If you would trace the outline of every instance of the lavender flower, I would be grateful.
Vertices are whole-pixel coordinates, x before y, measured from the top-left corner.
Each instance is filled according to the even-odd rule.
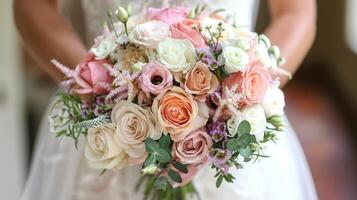
[[[103,114],[104,113],[104,109],[103,108],[98,106],[98,108],[97,106],[94,110],[94,114],[95,116],[99,116]]]
[[[218,61],[215,58],[215,57],[209,48],[202,48],[197,51],[198,56],[202,62],[203,62],[209,66],[211,70],[215,70],[216,69],[218,65]]]
[[[225,150],[212,148],[209,151],[208,160],[215,166],[219,168],[226,174],[227,174],[229,169],[229,164],[228,166],[227,162],[231,157],[232,153],[228,150]]]
[[[104,106],[105,104],[105,96],[98,96],[96,99],[96,104],[99,106]]]
[[[88,119],[89,114],[90,114],[88,110],[84,109],[86,110],[81,110],[81,114],[80,112],[82,118],[86,119],[87,117]]]
[[[212,139],[216,142],[217,142],[228,139],[227,138],[227,135],[225,123],[218,121],[215,122],[210,124],[209,123],[208,129],[209,127],[209,133],[212,137]]]

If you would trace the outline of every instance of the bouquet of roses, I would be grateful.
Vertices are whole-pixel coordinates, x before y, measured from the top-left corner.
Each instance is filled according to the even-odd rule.
[[[190,8],[185,7],[163,8],[148,8],[144,15],[133,15],[130,7],[126,8],[120,7],[113,13],[108,13],[108,21],[104,29],[104,33],[95,39],[95,43],[84,60],[73,70],[64,66],[54,59],[52,63],[66,75],[67,79],[60,84],[64,91],[59,94],[50,114],[51,131],[58,135],[74,138],[76,145],[82,135],[86,138],[85,156],[92,168],[102,170],[119,170],[127,166],[142,165],[142,172],[145,185],[145,196],[155,198],[169,197],[173,199],[183,199],[187,194],[194,193],[194,187],[190,182],[198,170],[209,164],[216,172],[216,187],[220,186],[222,181],[233,182],[235,178],[229,171],[233,168],[242,168],[244,162],[250,162],[265,156],[262,151],[265,143],[276,140],[276,132],[283,129],[282,115],[285,104],[283,92],[279,88],[279,80],[273,76],[280,73],[289,74],[279,68],[284,62],[277,47],[272,45],[266,36],[247,31],[230,23],[218,15],[220,10],[209,13],[203,5]]]

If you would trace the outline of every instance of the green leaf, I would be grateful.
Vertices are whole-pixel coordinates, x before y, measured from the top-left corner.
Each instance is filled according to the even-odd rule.
[[[157,150],[158,149],[160,148],[159,144],[154,140],[151,138],[147,138],[145,141],[145,146],[146,152],[151,153],[155,153]]]
[[[241,155],[245,158],[250,158],[252,153],[251,149],[248,147],[246,148],[241,148],[239,151],[240,155]]]
[[[168,185],[168,181],[166,177],[162,176],[163,177],[160,177],[156,179],[154,184],[155,188],[162,190],[166,189],[167,185]]]
[[[148,166],[156,163],[156,158],[154,154],[149,154],[144,163],[144,167],[147,167]]]
[[[235,138],[228,140],[227,145],[228,150],[233,151],[238,151],[240,146],[240,142],[239,139]]]
[[[159,143],[161,147],[169,147],[171,144],[171,140],[169,135],[164,135],[159,139]]]
[[[182,183],[182,179],[180,175],[178,174],[179,173],[173,170],[171,168],[168,172],[168,176],[174,181],[178,183]]]
[[[251,140],[252,138],[250,134],[244,134],[239,137],[239,142],[242,147],[247,147],[251,142]]]
[[[241,135],[245,134],[249,134],[251,130],[251,126],[249,122],[245,120],[241,122],[238,127],[238,134]]]
[[[188,170],[187,165],[180,163],[176,161],[173,161],[172,164],[176,169],[184,173],[188,173]]]
[[[157,160],[161,163],[168,163],[171,159],[172,157],[170,153],[164,149],[160,148],[159,148],[157,149],[156,149],[154,154]]]
[[[218,177],[218,178],[216,182],[216,186],[218,189],[221,185],[223,181],[223,177],[224,178],[222,174]]]

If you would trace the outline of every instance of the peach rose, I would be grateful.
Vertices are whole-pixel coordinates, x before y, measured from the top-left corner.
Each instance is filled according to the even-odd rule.
[[[260,103],[262,102],[271,78],[266,68],[258,61],[255,61],[250,63],[244,73],[238,72],[232,74],[223,81],[224,86],[232,87],[234,85],[238,84],[238,92],[243,94],[243,98],[241,102],[239,102],[247,105],[251,105],[256,103]]]
[[[202,48],[206,46],[205,40],[203,38],[200,32],[193,28],[194,26],[198,28],[199,25],[197,21],[195,20],[189,19],[185,19],[184,21],[176,23],[170,27],[172,36],[172,38],[179,39],[189,39],[193,44],[196,48]]]
[[[183,139],[192,131],[202,127],[206,124],[209,116],[209,110],[206,104],[196,102],[191,94],[187,94],[182,88],[174,86],[170,89],[163,93],[162,93],[155,98],[152,106],[152,110],[156,116],[159,125],[164,132],[169,133],[173,141],[179,141]]]
[[[145,150],[145,140],[149,137],[156,140],[160,138],[162,134],[156,127],[154,117],[150,111],[136,104],[126,101],[122,100],[117,103],[114,107],[111,114],[112,123],[116,124],[115,140],[119,145],[123,147],[125,151],[131,159],[131,164],[138,164],[142,162],[145,158],[147,154]]]
[[[107,83],[111,84],[114,78],[110,76],[109,73],[104,66],[104,64],[113,64],[108,60],[96,60],[94,53],[89,53],[85,59],[76,67],[74,74],[74,79],[78,86],[73,90],[79,94],[89,94],[93,93],[98,94],[104,94],[108,91],[99,85],[101,83]]]
[[[169,25],[170,25],[183,21],[187,17],[189,10],[189,9],[182,7],[179,7],[175,8],[148,8],[147,14],[147,18],[150,20],[156,20],[161,21]]]
[[[186,75],[185,80],[186,78],[184,85],[185,91],[191,94],[196,95],[196,97],[200,102],[204,102],[206,98],[206,95],[209,94],[213,93],[217,88],[219,84],[219,82],[216,76],[212,73],[211,72],[206,64],[202,62],[197,62],[195,66],[196,67],[191,68]]]
[[[186,136],[183,140],[176,142],[173,143],[173,152],[174,156],[178,158],[180,163],[189,164],[198,164],[204,162],[206,159],[208,155],[209,149],[212,145],[213,143],[211,136],[207,134],[206,130],[204,129],[197,129]]]

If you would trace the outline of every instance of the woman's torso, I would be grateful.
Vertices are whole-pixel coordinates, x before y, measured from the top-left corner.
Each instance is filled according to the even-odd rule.
[[[134,9],[134,12],[138,13],[145,7],[161,7],[168,1],[160,0],[83,0],[61,0],[61,10],[83,41],[88,47],[92,45],[94,37],[100,34],[108,12],[116,9],[118,5],[125,6],[130,3]],[[259,0],[169,0],[170,5],[186,5],[190,6],[198,4],[206,4],[209,10],[215,11],[214,10],[223,8],[226,10],[223,14],[230,17],[238,25],[249,29],[253,29],[255,25],[255,21],[259,3]]]

